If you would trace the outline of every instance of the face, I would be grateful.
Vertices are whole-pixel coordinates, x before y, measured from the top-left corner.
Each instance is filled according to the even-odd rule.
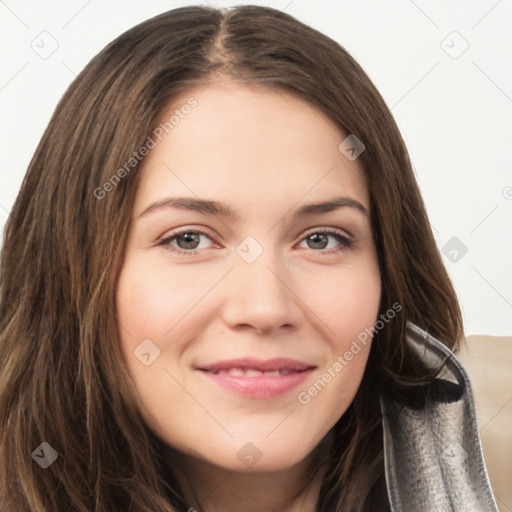
[[[123,263],[117,287],[117,304],[123,353],[138,394],[141,411],[154,434],[186,456],[234,471],[283,470],[305,459],[348,408],[360,385],[372,340],[362,343],[356,338],[377,320],[381,286],[378,263],[369,217],[370,203],[362,169],[357,159],[351,162],[337,148],[346,137],[321,111],[292,95],[225,81],[177,97],[161,117],[165,123],[178,108],[180,120],[159,137],[143,162]],[[193,108],[180,108],[188,102]]]

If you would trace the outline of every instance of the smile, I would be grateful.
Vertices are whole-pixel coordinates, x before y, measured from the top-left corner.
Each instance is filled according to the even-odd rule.
[[[229,391],[243,396],[255,398],[271,398],[281,396],[299,386],[311,373],[316,367],[307,363],[286,358],[273,359],[265,361],[248,358],[225,361],[197,368],[208,380]]]
[[[278,377],[281,375],[288,375],[294,371],[286,369],[267,371],[263,371],[256,369],[249,369],[245,370],[241,368],[232,368],[234,369],[222,370],[217,370],[214,372],[209,372],[215,375],[229,375],[237,377],[269,377]]]

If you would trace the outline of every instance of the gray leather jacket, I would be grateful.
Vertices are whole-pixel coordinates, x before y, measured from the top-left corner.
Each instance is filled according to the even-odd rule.
[[[383,417],[385,479],[391,512],[499,512],[493,496],[484,462],[476,417],[476,410],[473,393],[468,375],[455,355],[442,343],[417,326],[409,322],[407,326],[407,340],[425,364],[438,366],[444,359],[448,360],[425,406],[418,408],[394,402],[393,397],[381,396],[381,408]]]

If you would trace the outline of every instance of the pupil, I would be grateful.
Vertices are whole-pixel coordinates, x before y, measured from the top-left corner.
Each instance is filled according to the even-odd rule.
[[[182,248],[193,249],[197,247],[198,239],[198,234],[196,233],[183,233],[178,239],[178,245]],[[179,243],[180,240],[185,242],[185,247],[184,247],[182,246],[184,245]],[[192,246],[188,245],[192,243]],[[196,240],[193,239],[196,238]]]
[[[327,243],[327,236],[323,234],[319,233],[315,233],[317,234],[313,234],[308,237],[308,241],[312,241],[314,245],[314,247],[313,247],[308,243],[311,249],[312,248],[318,248],[322,249],[326,247]],[[319,246],[315,244],[320,244],[320,246]]]

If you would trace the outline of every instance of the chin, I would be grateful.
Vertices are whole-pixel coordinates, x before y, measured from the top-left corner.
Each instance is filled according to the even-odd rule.
[[[312,450],[308,451],[302,442],[300,451],[297,448],[297,442],[284,444],[279,441],[267,439],[259,441],[241,441],[235,440],[228,446],[217,445],[201,455],[201,459],[209,463],[229,471],[238,472],[249,472],[253,473],[266,472],[277,472],[289,469],[301,462],[310,455]]]

